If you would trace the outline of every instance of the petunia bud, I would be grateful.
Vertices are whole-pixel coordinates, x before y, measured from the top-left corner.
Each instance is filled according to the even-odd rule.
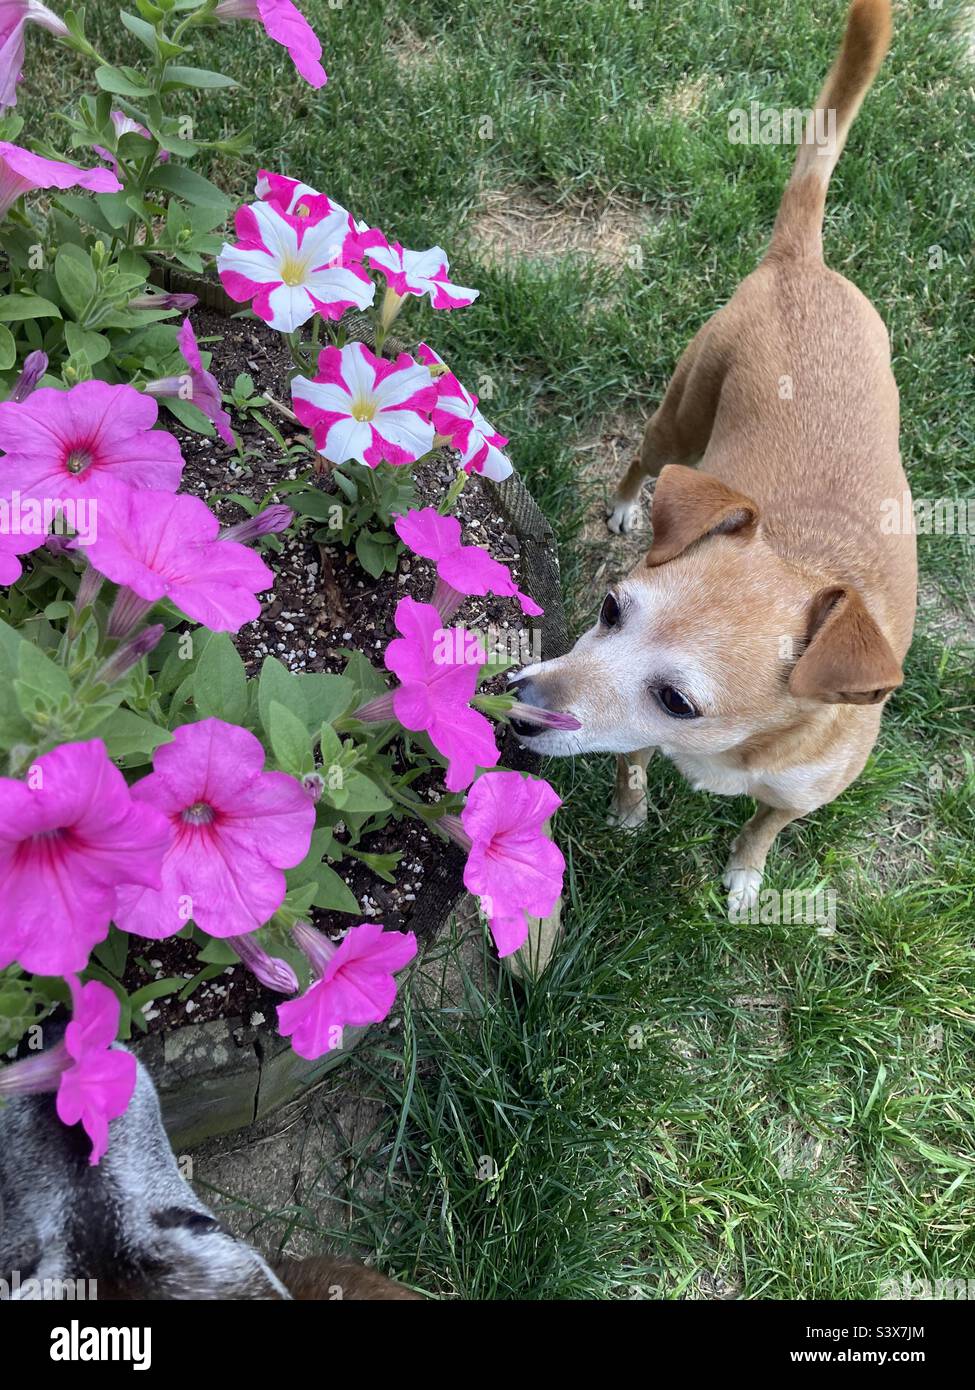
[[[462,848],[465,852],[469,852],[472,846],[472,840],[464,828],[460,817],[445,813],[434,822],[435,826]]]
[[[456,613],[465,600],[466,595],[438,575],[432,600],[433,605],[437,610],[443,623],[447,623]]]
[[[30,353],[25,360],[21,373],[8,398],[10,402],[21,403],[30,395],[46,372],[48,365],[48,357],[43,351],[37,350]]]
[[[484,696],[477,699],[475,703],[483,712],[507,719],[513,724],[527,724],[538,728],[562,731],[575,731],[582,727],[581,722],[567,713],[552,711],[517,701],[508,696]]]
[[[104,582],[104,577],[88,563],[82,574],[75,602],[75,611],[79,614],[95,602]]]
[[[54,1047],[36,1055],[22,1059],[0,1069],[0,1099],[21,1095],[39,1094],[56,1091],[62,1074],[73,1063],[62,1041]]]
[[[292,929],[292,935],[296,945],[301,949],[308,958],[316,974],[322,976],[337,948],[325,935],[306,922],[299,920]]]
[[[268,534],[286,530],[294,519],[294,513],[292,509],[282,504],[277,504],[268,507],[242,522],[222,529],[217,539],[224,540],[233,540],[243,544]]]
[[[256,939],[255,933],[227,938],[228,943],[240,958],[243,963],[266,988],[284,994],[296,994],[300,988],[298,978],[288,962],[280,958],[270,956]]]
[[[307,792],[313,802],[318,802],[323,794],[325,787],[325,783],[323,778],[319,772],[312,772],[304,776],[301,781],[302,788]]]
[[[107,637],[114,639],[120,639],[129,636],[141,622],[152,606],[152,602],[144,599],[124,585],[119,589],[109,615],[107,630]]]
[[[351,716],[364,723],[378,723],[391,721],[396,718],[393,705],[393,695],[391,691],[359,706]]]
[[[164,624],[155,624],[144,629],[121,645],[103,665],[96,674],[96,682],[111,684],[118,680],[158,645],[165,631]]]
[[[406,296],[395,291],[391,286],[387,286],[381,306],[380,321],[383,328],[388,329],[399,313],[405,301]]]
[[[127,307],[134,310],[175,310],[186,311],[197,305],[198,297],[190,293],[158,293],[137,296],[129,301]]]

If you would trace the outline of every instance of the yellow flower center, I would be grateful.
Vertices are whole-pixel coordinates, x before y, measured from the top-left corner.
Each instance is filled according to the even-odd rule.
[[[374,417],[376,413],[376,408],[374,403],[370,401],[360,399],[354,403],[351,412],[352,416],[355,420],[360,422],[371,421]]]
[[[303,284],[307,277],[308,268],[306,263],[290,256],[283,259],[280,268],[280,275],[284,284],[294,287]]]

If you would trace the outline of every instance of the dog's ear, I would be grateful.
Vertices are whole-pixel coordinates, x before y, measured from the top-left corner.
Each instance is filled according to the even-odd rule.
[[[709,535],[753,532],[758,520],[758,507],[752,500],[730,488],[713,476],[682,465],[667,465],[661,471],[654,494],[652,509],[653,541],[645,563],[651,568],[673,559],[695,542]]]
[[[822,590],[814,596],[808,613],[807,646],[790,675],[789,690],[794,697],[834,703],[870,704],[879,702],[903,682],[903,671],[887,641],[856,591],[850,588],[834,587]]]

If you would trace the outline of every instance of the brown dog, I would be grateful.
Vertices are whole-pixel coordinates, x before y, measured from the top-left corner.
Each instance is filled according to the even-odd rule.
[[[898,400],[884,324],[860,290],[823,264],[821,231],[827,185],[855,115],[890,44],[891,0],[853,0],[841,49],[806,131],[828,130],[822,144],[801,143],[765,259],[686,349],[662,403],[647,425],[642,451],[620,483],[608,524],[617,533],[637,526],[642,480],[659,475],[653,502],[653,545],[647,557],[605,600],[598,622],[566,656],[522,671],[517,692],[525,702],[572,713],[582,724],[579,733],[542,732],[525,740],[549,755],[604,750],[622,754],[614,810],[616,823],[632,828],[646,818],[644,769],[658,747],[699,790],[754,797],[759,807],[733,844],[724,879],[733,914],[755,904],[770,844],[787,823],[831,801],[860,774],[878,733],[883,702],[903,678],[901,664],[911,640],[916,598],[915,538],[882,529],[883,504],[909,493],[898,454]]]

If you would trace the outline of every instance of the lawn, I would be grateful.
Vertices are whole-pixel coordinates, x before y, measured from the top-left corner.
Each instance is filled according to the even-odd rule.
[[[599,757],[545,768],[567,803],[557,828],[569,864],[565,942],[547,975],[524,987],[506,976],[486,995],[472,970],[464,1020],[421,1006],[405,1011],[401,1050],[387,1042],[357,1056],[354,1083],[376,1100],[377,1130],[347,1155],[347,1169],[380,1163],[368,1201],[352,1194],[337,1238],[374,1253],[383,1268],[432,1293],[467,1298],[872,1298],[890,1277],[965,1278],[975,1273],[975,1109],[972,1060],[975,1013],[975,766],[971,754],[975,617],[971,538],[921,537],[922,599],[906,684],[893,698],[868,772],[834,804],[787,831],[772,853],[768,881],[781,888],[829,887],[838,894],[837,927],[729,924],[717,879],[746,804],[693,793],[661,759],[651,765],[649,824],[630,838],[605,828],[612,760]],[[238,91],[200,104],[199,125],[254,123],[258,161],[327,191],[410,246],[445,245],[457,279],[483,291],[475,309],[419,322],[464,381],[479,385],[524,477],[557,529],[574,627],[587,626],[601,587],[626,561],[600,522],[603,499],[688,340],[762,255],[790,160],[788,150],[728,142],[728,110],[753,101],[808,107],[835,52],[846,4],[769,0],[587,0],[398,0],[338,7],[302,0],[323,41],[331,81],[320,98],[285,77],[287,60],[249,25],[228,26],[214,36],[210,65],[250,76]],[[825,237],[828,261],[862,287],[888,323],[902,400],[903,454],[915,497],[975,498],[969,283],[973,228],[968,38],[951,2],[898,5],[894,47],[862,112],[832,185]],[[252,181],[251,164],[225,162],[214,175],[241,195]],[[264,1225],[267,1240],[308,1222],[297,1210]]]

